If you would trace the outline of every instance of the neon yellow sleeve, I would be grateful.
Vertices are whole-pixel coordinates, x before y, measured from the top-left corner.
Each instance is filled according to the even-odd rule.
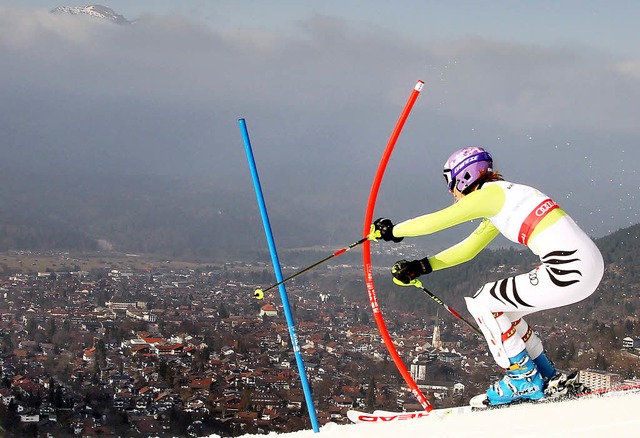
[[[428,259],[431,266],[434,271],[453,266],[466,262],[472,259],[494,239],[500,233],[497,229],[488,219],[484,219],[474,232],[461,242],[449,248],[444,250]]]
[[[486,218],[494,216],[502,210],[505,200],[505,195],[502,187],[496,184],[487,184],[482,188],[467,195],[452,205],[439,211],[407,220],[394,226],[393,233],[396,237],[415,237],[434,233],[474,219],[484,219],[472,234],[461,242],[428,259],[433,269],[436,270],[462,263],[472,259],[498,235],[499,231]]]

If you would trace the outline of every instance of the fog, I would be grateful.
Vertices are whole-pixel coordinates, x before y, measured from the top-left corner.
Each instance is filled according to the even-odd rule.
[[[245,117],[265,193],[272,210],[284,202],[300,211],[302,218],[313,216],[357,239],[375,169],[399,114],[417,79],[426,83],[396,146],[378,200],[377,214],[398,220],[444,207],[452,201],[441,179],[441,166],[452,151],[464,145],[483,145],[494,155],[496,168],[508,179],[535,185],[553,198],[592,235],[598,237],[639,222],[640,204],[636,198],[640,183],[635,164],[639,160],[640,60],[626,59],[586,45],[547,47],[472,37],[449,39],[413,39],[336,17],[315,15],[298,23],[295,34],[238,26],[217,27],[176,15],[144,14],[131,25],[122,26],[86,17],[55,15],[43,10],[0,6],[0,148],[1,168],[48,174],[168,177],[250,198],[252,187],[237,120]],[[329,243],[327,236],[317,235],[318,244]]]

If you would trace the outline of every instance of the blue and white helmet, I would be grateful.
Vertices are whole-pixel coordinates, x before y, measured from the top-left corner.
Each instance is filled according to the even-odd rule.
[[[488,173],[493,171],[493,161],[491,156],[483,147],[466,147],[454,152],[444,164],[443,172],[449,191],[453,191],[455,187],[458,191],[462,192],[473,184],[479,179]]]

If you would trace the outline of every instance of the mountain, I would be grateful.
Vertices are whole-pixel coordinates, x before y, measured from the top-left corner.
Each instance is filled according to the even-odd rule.
[[[267,252],[267,246],[253,194],[240,192],[231,187],[196,185],[184,181],[148,176],[105,176],[77,173],[73,175],[45,175],[41,173],[4,169],[0,174],[0,186],[5,188],[0,193],[0,250],[21,249],[37,251],[50,250],[97,250],[100,241],[103,249],[112,247],[115,251],[154,254],[183,259],[226,259],[230,257],[250,260],[255,257],[256,250]],[[313,218],[295,203],[273,202],[271,214],[274,231],[282,248],[309,245],[316,236],[310,236],[307,228]],[[261,258],[268,260],[268,253]]]
[[[116,13],[110,8],[100,5],[89,5],[87,6],[61,6],[52,10],[51,13],[58,14],[81,15],[86,15],[114,22],[114,23],[124,25],[132,23],[122,15]]]
[[[47,250],[87,251],[98,248],[99,241],[119,252],[146,253],[188,260],[269,260],[268,251],[254,194],[248,184],[194,183],[183,179],[144,175],[132,176],[90,173],[80,171],[57,173],[28,168],[16,169],[0,164],[0,247],[0,251],[17,249],[38,251]],[[325,200],[312,198],[310,202],[269,194],[268,199],[270,220],[283,263],[310,264],[326,254],[359,238],[361,216],[348,213],[338,197]],[[431,275],[430,282],[434,288],[462,294],[477,287],[478,283],[495,275],[492,271],[496,266],[522,263],[516,268],[521,272],[537,260],[520,247],[496,251],[484,251],[475,260],[456,269],[455,276]],[[597,240],[607,262],[627,266],[618,279],[637,277],[637,270],[625,263],[635,259],[640,251],[640,224]],[[431,237],[414,243],[434,245],[449,244],[455,240],[448,235]],[[358,252],[341,257],[341,261],[360,260]],[[384,258],[384,264],[389,265],[396,261],[395,254]],[[344,196],[344,201],[359,199],[354,196]],[[285,250],[296,250],[295,261],[291,260],[294,255]],[[325,246],[313,252],[308,247]],[[425,249],[418,253],[434,253]]]

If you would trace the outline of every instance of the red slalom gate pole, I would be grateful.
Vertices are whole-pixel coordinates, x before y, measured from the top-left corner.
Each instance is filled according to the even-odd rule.
[[[415,397],[427,412],[435,409],[420,390],[399,355],[390,336],[381,312],[376,295],[371,262],[370,241],[365,241],[363,245],[363,257],[364,273],[369,299],[375,320],[386,347],[397,368]],[[364,220],[364,235],[368,235],[372,221],[379,190],[388,162],[408,116],[424,85],[424,81],[418,81],[412,91],[391,135],[378,167],[371,189],[367,208]]]

